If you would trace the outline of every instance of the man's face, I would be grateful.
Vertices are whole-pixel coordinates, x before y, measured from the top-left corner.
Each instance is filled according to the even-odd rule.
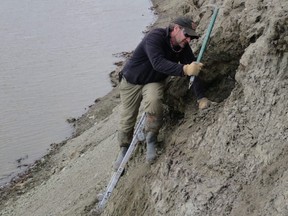
[[[176,44],[174,45],[177,45],[181,47],[182,48],[184,48],[186,44],[190,43],[191,39],[185,32],[185,29],[177,25],[174,30],[175,30],[175,40]]]

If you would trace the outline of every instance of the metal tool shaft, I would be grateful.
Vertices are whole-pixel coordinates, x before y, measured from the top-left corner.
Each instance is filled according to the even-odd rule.
[[[140,140],[138,134],[143,132],[144,126],[145,125],[146,113],[143,113],[135,129],[135,130],[132,141],[117,171],[115,172],[114,173],[107,187],[107,189],[101,201],[99,202],[98,207],[98,211],[100,211],[101,212],[104,208],[108,200],[111,195],[113,190],[116,186],[126,165],[130,158],[138,142],[144,140]]]
[[[218,14],[219,8],[215,6],[207,31],[202,45],[196,61],[196,63],[199,63],[201,60],[204,52],[208,43],[212,30],[214,26],[215,21]],[[191,75],[189,85],[189,89],[190,89],[192,85],[195,78],[196,77],[192,76]]]

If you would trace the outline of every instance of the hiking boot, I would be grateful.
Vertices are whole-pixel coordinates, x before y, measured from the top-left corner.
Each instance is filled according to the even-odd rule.
[[[120,150],[119,154],[116,161],[115,160],[114,167],[114,171],[117,171],[120,166],[121,163],[124,157],[125,156],[128,149],[128,147],[121,147]]]
[[[155,160],[157,155],[156,152],[156,146],[157,138],[157,134],[152,132],[148,132],[146,136],[147,149],[146,160],[149,164],[152,164]]]

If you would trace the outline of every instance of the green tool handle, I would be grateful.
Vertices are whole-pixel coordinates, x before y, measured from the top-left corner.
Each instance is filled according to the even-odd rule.
[[[211,34],[212,30],[214,26],[215,21],[219,10],[219,8],[215,7],[213,11],[213,13],[209,24],[208,29],[206,34],[202,45],[198,56],[196,62],[197,63],[199,63],[201,61],[203,54],[205,50]],[[189,85],[189,90],[192,85],[195,77],[191,75]]]

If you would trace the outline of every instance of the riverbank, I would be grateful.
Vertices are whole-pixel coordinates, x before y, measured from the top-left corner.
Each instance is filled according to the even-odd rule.
[[[176,78],[171,81],[168,89],[176,111],[182,111],[182,115],[175,116],[177,112],[165,117],[163,144],[159,146],[160,154],[153,166],[146,166],[143,148],[139,150],[130,162],[126,173],[120,180],[108,203],[103,215],[195,215],[200,216],[205,215],[273,215],[286,216],[288,212],[287,205],[288,196],[287,192],[288,180],[287,166],[288,161],[287,130],[288,126],[287,73],[287,4],[276,0],[269,2],[259,0],[243,1],[217,1],[221,7],[209,46],[203,59],[205,66],[201,73],[203,77],[210,84],[207,94],[208,98],[219,103],[215,106],[203,111],[198,110],[194,99],[190,94],[186,97],[188,83]],[[33,170],[9,188],[1,191],[0,215],[18,216],[59,215],[87,215],[97,202],[97,194],[103,192],[112,174],[112,165],[118,150],[116,138],[119,107],[119,94],[116,86],[108,95],[98,100],[87,113],[75,122],[76,132],[73,138],[54,146],[54,152],[40,160]],[[171,1],[167,4],[160,0],[153,1],[159,16],[157,22],[152,27],[166,25],[172,17],[182,14],[192,13],[196,18],[211,1]],[[205,13],[196,32],[203,33],[209,22],[212,13]],[[195,45],[199,47],[200,39]]]
[[[47,153],[51,143],[59,143],[71,136],[74,128],[67,124],[66,119],[77,118],[86,112],[88,108],[96,98],[103,97],[112,90],[108,75],[115,67],[113,63],[122,59],[111,54],[133,50],[143,36],[142,31],[155,19],[150,9],[152,3],[148,0],[138,1],[121,0],[116,2],[109,0],[104,2],[91,0],[83,1],[76,0],[44,1],[28,1],[16,0],[2,2],[0,9],[1,38],[0,43],[1,50],[0,57],[1,78],[0,83],[0,168],[0,186],[9,181],[19,173],[26,169],[28,165],[39,159]],[[133,36],[127,41],[127,32]]]
[[[124,52],[116,55],[124,60],[115,63],[115,70],[110,73],[111,85],[113,88],[106,96],[96,99],[94,104],[89,107],[89,110],[78,119],[68,119],[70,123],[75,127],[75,131],[72,137],[60,143],[55,144],[51,144],[51,148],[48,154],[28,167],[26,171],[20,174],[10,182],[0,188],[0,215],[36,215],[85,215],[94,206],[98,193],[103,192],[112,174],[112,166],[118,152],[119,148],[117,144],[116,136],[118,121],[118,116],[120,99],[117,84],[117,74],[129,54]],[[148,31],[143,28],[143,32]]]

